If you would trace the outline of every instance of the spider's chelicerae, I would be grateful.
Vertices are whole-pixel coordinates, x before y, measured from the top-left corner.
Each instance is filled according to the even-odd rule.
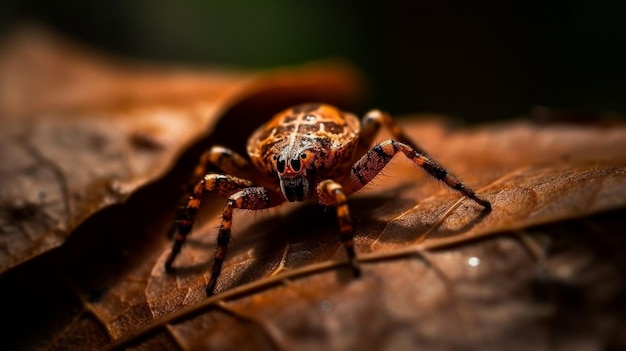
[[[172,249],[165,263],[166,270],[171,272],[173,263],[191,230],[205,192],[216,192],[228,198],[222,217],[217,238],[217,246],[210,279],[206,289],[208,295],[212,295],[221,272],[230,237],[234,209],[260,210],[279,205],[286,200],[291,202],[317,199],[321,204],[336,208],[339,225],[340,238],[344,246],[355,277],[360,275],[360,269],[355,253],[353,239],[353,230],[346,200],[346,196],[360,189],[373,179],[397,153],[401,153],[432,176],[456,191],[478,203],[488,211],[492,207],[488,201],[476,196],[475,192],[462,183],[428,156],[410,140],[388,115],[376,110],[369,112],[360,123],[356,116],[325,104],[304,104],[282,111],[256,130],[248,140],[247,151],[253,166],[243,156],[223,147],[215,146],[203,155],[195,171],[195,176],[201,178],[178,217],[178,227]],[[393,137],[369,148],[381,126],[387,127]],[[224,174],[205,173],[210,164],[217,166]]]

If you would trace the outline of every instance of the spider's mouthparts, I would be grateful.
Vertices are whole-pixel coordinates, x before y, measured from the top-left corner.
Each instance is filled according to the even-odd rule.
[[[282,192],[286,199],[291,202],[298,201],[303,201],[308,199],[310,191],[309,181],[306,176],[298,176],[294,177],[281,177],[280,184]]]

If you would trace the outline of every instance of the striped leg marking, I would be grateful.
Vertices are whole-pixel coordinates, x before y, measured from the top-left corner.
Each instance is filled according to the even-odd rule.
[[[477,197],[474,191],[466,186],[453,175],[443,168],[430,158],[407,144],[390,139],[376,145],[365,154],[352,168],[350,176],[353,187],[353,192],[359,190],[373,179],[399,151],[415,164],[419,166],[430,175],[454,190],[471,199],[482,206],[487,210],[491,210],[491,205],[489,201]]]
[[[361,124],[360,140],[361,154],[363,153],[371,146],[374,139],[378,133],[381,127],[383,127],[389,131],[393,140],[399,141],[412,147],[420,154],[427,155],[419,146],[406,135],[401,127],[395,123],[389,114],[378,110],[371,110],[363,118]]]
[[[354,246],[354,234],[348,207],[346,201],[346,196],[342,189],[341,185],[332,180],[325,180],[320,182],[317,189],[320,203],[324,204],[324,205],[336,207],[338,222],[339,222],[340,238],[345,248],[351,267],[354,276],[358,278],[361,274],[360,268],[356,256]]]
[[[248,187],[237,192],[230,196],[226,205],[223,211],[222,219],[217,238],[217,245],[210,279],[206,289],[207,296],[213,295],[217,282],[222,270],[222,266],[226,256],[231,234],[233,211],[235,209],[247,209],[254,210],[265,209],[276,205],[281,202],[278,196],[274,196],[268,189],[261,187]]]
[[[242,189],[252,186],[252,182],[247,180],[230,176],[218,174],[208,174],[195,186],[192,195],[190,196],[186,206],[180,209],[177,218],[177,229],[172,246],[171,251],[165,262],[165,267],[166,271],[172,271],[172,265],[175,259],[181,251],[182,246],[190,233],[194,223],[197,217],[197,213],[202,201],[203,196],[207,192],[216,192],[225,196],[229,196]]]
[[[204,176],[207,172],[209,165],[214,165],[220,169],[225,174],[229,174],[238,177],[243,177],[246,175],[250,174],[251,167],[248,161],[243,157],[237,153],[227,148],[220,146],[214,146],[203,154],[200,159],[199,162],[194,171],[194,179],[199,179]]]

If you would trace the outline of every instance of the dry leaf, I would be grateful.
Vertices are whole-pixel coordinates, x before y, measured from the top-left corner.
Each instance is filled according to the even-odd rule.
[[[160,330],[168,324],[166,335],[185,349],[257,349],[262,345],[268,349],[412,349],[416,347],[443,349],[542,349],[556,339],[558,348],[579,341],[584,348],[605,346],[618,331],[624,310],[605,311],[605,307],[625,296],[618,255],[602,257],[602,250],[584,247],[595,241],[616,240],[623,247],[623,240],[614,237],[620,225],[603,223],[601,216],[581,221],[590,228],[581,229],[572,224],[547,225],[625,206],[626,202],[626,157],[619,151],[626,147],[626,128],[598,129],[567,126],[537,127],[524,122],[449,133],[438,123],[414,123],[407,126],[410,134],[443,163],[456,171],[494,205],[492,213],[486,214],[475,204],[467,200],[457,207],[457,196],[419,174],[413,166],[399,157],[375,185],[351,201],[352,215],[357,222],[357,246],[365,263],[364,278],[355,281],[339,264],[345,257],[339,243],[334,215],[308,204],[263,215],[241,213],[235,217],[236,231],[229,260],[217,288],[226,294],[207,301],[204,295],[219,216],[194,233],[194,241],[185,248],[178,264],[184,268],[173,276],[165,274],[162,267],[168,251],[167,246],[151,271],[145,292],[150,312],[159,319],[146,327]],[[564,318],[560,313],[574,313],[582,322],[551,326]],[[566,251],[549,254],[553,242],[565,242]],[[562,336],[574,329],[592,328],[583,335]],[[599,278],[586,271],[598,269]],[[472,244],[484,236],[493,238]],[[340,262],[330,268],[324,262]],[[294,276],[281,277],[282,270]],[[623,210],[607,217],[622,216]],[[570,234],[562,229],[574,226]]]
[[[190,146],[188,140],[175,147],[190,147],[163,178],[132,191],[123,206],[112,206],[92,213],[59,248],[30,260],[1,275],[3,307],[7,349],[213,349],[226,350],[327,349],[338,350],[423,349],[532,350],[555,349],[618,349],[626,347],[624,331],[626,286],[622,278],[626,263],[622,255],[626,192],[626,125],[605,128],[561,125],[539,127],[525,122],[513,122],[470,129],[449,129],[443,119],[412,118],[403,123],[411,137],[494,205],[489,214],[470,201],[463,201],[398,156],[374,184],[352,197],[349,203],[355,227],[357,250],[363,266],[363,278],[353,279],[345,267],[334,214],[311,203],[287,205],[268,211],[236,213],[231,251],[218,285],[219,294],[208,299],[203,296],[220,214],[225,199],[208,196],[203,217],[207,222],[197,227],[177,262],[178,272],[166,275],[162,265],[171,245],[164,238],[174,190],[203,148],[216,142],[242,151],[248,133],[269,114],[307,97],[333,99],[323,80],[304,72],[302,76],[287,72],[278,79],[258,80],[248,92],[235,98],[204,140]],[[353,96],[345,92],[351,81],[338,79],[332,90],[346,100]]]
[[[328,63],[281,71],[263,73],[217,70],[211,71],[161,67],[116,60],[101,56],[39,30],[30,29],[19,33],[6,42],[0,58],[0,171],[3,181],[0,198],[0,273],[10,268],[62,244],[70,233],[94,213],[110,205],[123,203],[139,187],[162,177],[186,149],[210,132],[222,111],[235,102],[255,98],[270,91],[285,102],[313,99],[335,99],[337,103],[349,103],[356,95],[356,75],[348,66]],[[181,187],[172,186],[169,191],[162,191],[161,199],[175,206]],[[286,89],[290,92],[283,97],[279,95]]]

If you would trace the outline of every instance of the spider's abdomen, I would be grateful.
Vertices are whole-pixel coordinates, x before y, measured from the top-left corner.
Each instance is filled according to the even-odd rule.
[[[324,104],[303,104],[280,112],[254,132],[248,142],[247,151],[255,167],[268,176],[276,177],[275,158],[280,156],[284,159],[297,159],[297,155],[305,150],[309,153],[312,158],[309,163],[315,170],[319,177],[344,175],[351,166],[351,161],[357,148],[360,124],[357,117],[349,113],[343,112],[332,106]]]

